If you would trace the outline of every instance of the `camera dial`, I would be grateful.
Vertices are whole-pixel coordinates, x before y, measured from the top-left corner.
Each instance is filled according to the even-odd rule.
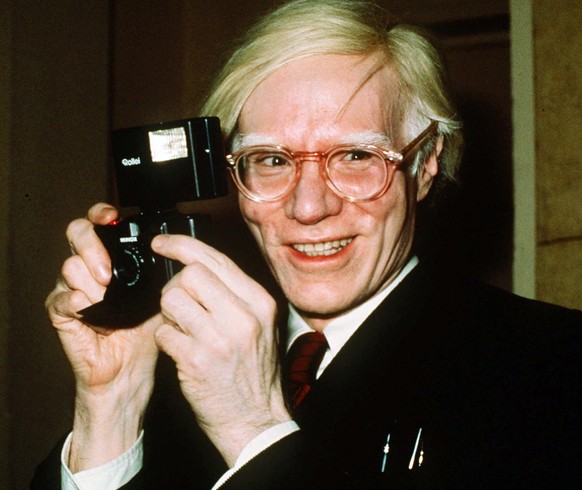
[[[122,249],[120,254],[117,258],[117,263],[112,266],[112,272],[116,279],[120,284],[129,287],[133,287],[137,285],[142,277],[142,273],[145,263],[145,259],[138,246],[133,245]]]

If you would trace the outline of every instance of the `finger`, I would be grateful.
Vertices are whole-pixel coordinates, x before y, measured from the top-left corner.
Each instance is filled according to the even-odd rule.
[[[189,299],[199,305],[207,314],[219,311],[225,315],[234,310],[246,307],[246,303],[237,296],[217,274],[202,263],[196,262],[187,266],[167,284],[162,293],[167,305],[173,299],[171,307],[178,309],[181,304],[186,304]]]
[[[188,293],[185,289],[174,283],[173,285],[165,287],[160,300],[161,312],[166,324],[183,334],[192,338],[195,337],[199,341],[208,336],[208,326],[212,322],[206,309]]]
[[[155,342],[159,350],[164,352],[173,359],[177,366],[179,371],[196,383],[203,383],[208,381],[209,377],[209,373],[215,365],[218,359],[232,359],[232,356],[220,349],[221,346],[214,344],[206,344],[195,341],[169,324],[166,323],[161,325],[155,330],[154,335]]]
[[[94,224],[106,225],[119,218],[118,210],[113,206],[109,204],[105,203],[97,203],[90,208],[87,215],[87,219]]]
[[[197,239],[185,235],[175,234],[163,234],[155,237],[152,241],[152,249],[157,253],[165,256],[171,259],[180,261],[185,264],[189,264],[195,262],[201,262],[211,268],[214,266],[221,266],[224,262],[230,260],[225,256],[212,247]]]
[[[70,291],[61,287],[57,286],[54,291],[49,294],[45,303],[50,319],[53,324],[59,324],[67,322],[74,319],[78,319],[77,312],[91,304],[91,302],[82,291]]]
[[[228,337],[254,339],[264,335],[271,336],[269,327],[263,332],[264,326],[273,325],[276,308],[267,306],[272,299],[268,294],[265,298],[255,298],[258,305],[247,303],[223,283],[220,278],[202,264],[194,263],[184,268],[164,289],[161,300],[162,310],[165,316],[180,327],[182,331],[193,337],[201,344],[219,344]]]
[[[227,334],[228,330],[238,328],[243,319],[250,319],[249,324],[256,324],[253,315],[249,313],[247,305],[238,298],[215,277],[213,282],[205,279],[204,287],[197,290],[192,289],[178,281],[169,287],[165,288],[160,301],[162,313],[169,323],[182,332],[197,339],[199,343],[217,343]],[[200,291],[208,291],[200,295]]]
[[[154,333],[154,337],[156,344],[160,350],[164,352],[172,358],[176,362],[183,357],[192,355],[191,347],[187,341],[186,343],[187,338],[185,334],[181,332],[168,323],[164,323],[157,328]]]
[[[85,263],[92,276],[101,284],[105,286],[109,283],[111,276],[111,264],[108,252],[94,230],[93,225],[88,219],[77,219],[69,224],[66,235],[72,249]]]
[[[191,335],[195,335],[196,331],[200,331],[203,326],[209,323],[209,318],[208,313],[201,304],[194,299],[181,287],[171,287],[164,290],[160,301],[161,311],[165,318],[179,330],[184,333]]]
[[[250,304],[255,303],[258,297],[268,296],[267,292],[257,283],[246,274],[233,262],[225,255],[215,249],[196,239],[183,235],[158,235],[152,242],[152,249],[159,254],[187,265],[198,262],[210,270],[230,289],[246,302]]]
[[[79,290],[83,292],[92,303],[102,300],[106,287],[99,283],[92,275],[83,259],[77,255],[68,258],[63,264],[61,271],[61,279],[64,286],[70,290]]]

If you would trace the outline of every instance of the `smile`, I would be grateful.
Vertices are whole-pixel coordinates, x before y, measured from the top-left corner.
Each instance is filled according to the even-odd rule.
[[[296,244],[291,245],[293,248],[298,251],[312,257],[317,256],[327,256],[335,254],[342,250],[345,247],[352,242],[353,238],[348,238],[346,239],[316,243]]]

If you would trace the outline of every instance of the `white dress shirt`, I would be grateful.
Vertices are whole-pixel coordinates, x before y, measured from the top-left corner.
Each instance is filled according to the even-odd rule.
[[[98,467],[72,474],[66,464],[70,446],[71,434],[66,441],[61,454],[61,470],[62,490],[115,490],[133,478],[143,466],[143,431],[133,447],[114,460]],[[326,326],[323,332],[329,345],[318,370],[317,377],[319,377],[349,339],[366,319],[394,289],[418,264],[418,257],[412,257],[392,282],[364,303],[333,320]],[[221,477],[212,490],[217,489],[245,464],[277,441],[298,430],[299,426],[292,420],[272,427],[258,435],[246,445],[233,466]],[[289,306],[287,351],[301,334],[313,331],[293,306]]]

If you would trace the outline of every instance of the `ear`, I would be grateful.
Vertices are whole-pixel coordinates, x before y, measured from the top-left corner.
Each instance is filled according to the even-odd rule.
[[[425,161],[417,176],[417,202],[422,201],[427,195],[432,185],[434,179],[438,172],[438,158],[442,150],[443,144],[443,138],[439,135],[434,149]]]

